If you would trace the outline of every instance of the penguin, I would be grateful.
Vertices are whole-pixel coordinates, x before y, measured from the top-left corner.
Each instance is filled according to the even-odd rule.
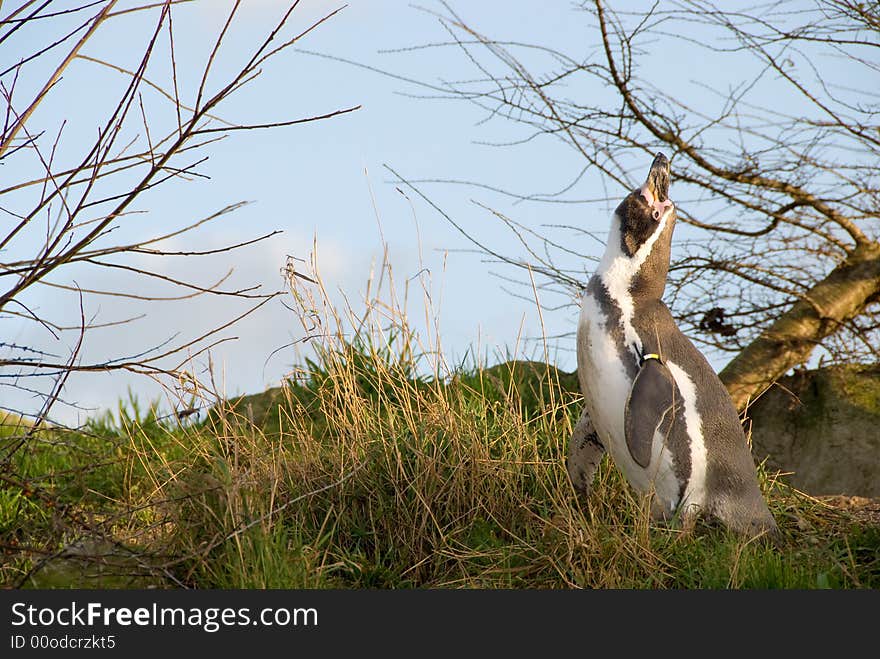
[[[676,218],[676,205],[669,199],[670,163],[664,154],[657,153],[644,184],[627,195],[614,211],[603,257],[583,293],[577,332],[577,373],[586,406],[570,441],[568,471],[580,494],[587,494],[598,464],[606,451],[634,490],[652,496],[652,517],[662,520],[677,518],[689,527],[698,515],[714,516],[731,530],[748,535],[777,534],[776,523],[760,492],[755,466],[739,417],[728,392],[705,357],[679,329],[668,307],[662,301],[669,265],[672,236]]]

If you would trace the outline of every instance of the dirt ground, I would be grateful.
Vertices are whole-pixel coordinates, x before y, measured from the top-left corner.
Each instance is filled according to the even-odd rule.
[[[835,508],[844,510],[853,515],[854,518],[860,522],[880,526],[880,499],[855,496],[837,495],[833,496],[825,496],[815,497],[819,500]]]

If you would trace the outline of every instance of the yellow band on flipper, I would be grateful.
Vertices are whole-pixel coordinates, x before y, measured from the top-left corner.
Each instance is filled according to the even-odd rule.
[[[658,354],[654,353],[650,353],[642,356],[641,361],[642,364],[648,360],[653,359],[662,362],[661,356]]]

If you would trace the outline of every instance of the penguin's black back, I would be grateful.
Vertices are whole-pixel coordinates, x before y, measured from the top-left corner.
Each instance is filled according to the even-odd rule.
[[[726,389],[707,359],[680,330],[667,306],[661,300],[636,301],[632,323],[643,343],[643,353],[657,353],[664,361],[673,362],[685,371],[693,383],[696,396],[696,409],[700,419],[702,435],[706,450],[706,490],[720,497],[740,497],[757,487],[754,478],[755,467],[738,414]]]

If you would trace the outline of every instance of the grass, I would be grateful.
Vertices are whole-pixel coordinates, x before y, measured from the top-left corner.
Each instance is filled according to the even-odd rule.
[[[0,577],[6,585],[29,587],[362,588],[880,588],[880,530],[790,488],[760,466],[760,483],[783,533],[779,544],[746,540],[706,522],[690,532],[650,521],[647,502],[634,495],[608,460],[601,465],[590,502],[579,503],[564,470],[566,443],[581,406],[570,377],[540,363],[512,361],[491,368],[478,364],[449,370],[398,315],[361,323],[361,332],[347,339],[340,320],[285,387],[269,394],[220,403],[199,424],[161,418],[132,399],[78,432],[40,431],[14,459],[0,490],[0,542],[4,551]],[[6,448],[27,430],[20,425],[0,440]]]

